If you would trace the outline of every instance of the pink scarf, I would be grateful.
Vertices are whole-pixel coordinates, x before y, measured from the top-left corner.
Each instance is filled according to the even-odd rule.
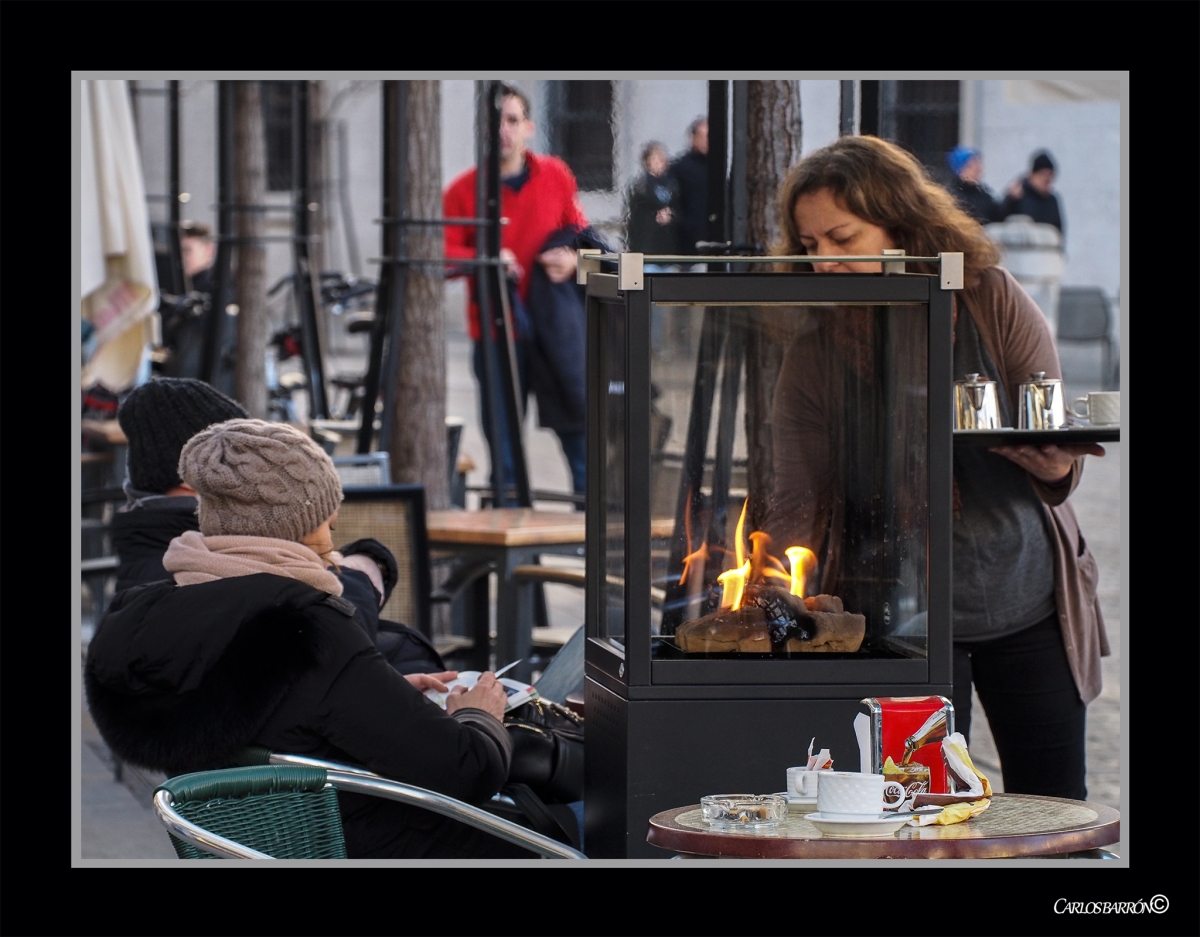
[[[342,582],[327,568],[324,560],[310,548],[297,542],[256,536],[204,536],[196,531],[188,531],[171,541],[163,559],[164,569],[173,573],[176,584],[183,586],[242,576],[264,573],[296,579],[324,592],[340,596],[343,590]]]

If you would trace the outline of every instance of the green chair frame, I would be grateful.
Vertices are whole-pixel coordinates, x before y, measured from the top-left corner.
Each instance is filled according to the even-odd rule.
[[[274,753],[258,748],[247,750],[243,758],[251,766],[194,773],[166,780],[154,793],[154,807],[181,858],[231,858],[254,859],[306,858],[346,858],[336,794],[338,790],[382,797],[444,815],[525,848],[544,858],[587,859],[582,852],[455,798],[386,778],[363,769],[304,756]]]

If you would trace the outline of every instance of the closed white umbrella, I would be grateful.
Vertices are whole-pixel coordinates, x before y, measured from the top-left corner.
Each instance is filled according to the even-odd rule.
[[[127,82],[118,80],[85,80],[81,82],[81,313],[95,328],[95,350],[81,372],[83,388],[98,384],[115,393],[134,384],[146,343],[151,340],[158,295],[154,255],[142,173]]]

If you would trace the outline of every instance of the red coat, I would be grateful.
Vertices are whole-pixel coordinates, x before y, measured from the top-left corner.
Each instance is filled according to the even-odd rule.
[[[513,252],[523,271],[518,288],[522,301],[528,298],[529,274],[541,248],[550,234],[564,227],[587,227],[588,221],[577,199],[577,184],[571,171],[561,159],[526,152],[525,157],[530,177],[517,193],[507,186],[501,185],[501,216],[509,220],[501,229],[501,246]],[[476,168],[471,168],[454,179],[443,194],[444,217],[477,218],[475,196]],[[445,254],[446,258],[474,258],[476,253],[476,228],[464,225],[448,225],[444,228]],[[469,282],[468,327],[472,340],[480,337],[479,316],[474,294],[475,282],[473,277]]]

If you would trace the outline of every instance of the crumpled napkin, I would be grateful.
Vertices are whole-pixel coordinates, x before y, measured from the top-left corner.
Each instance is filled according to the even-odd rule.
[[[832,769],[833,760],[828,749],[823,749],[816,755],[813,754],[813,749],[815,742],[815,737],[813,737],[808,748],[808,758],[805,770],[808,771]]]
[[[989,781],[973,764],[968,753],[965,739],[961,733],[954,733],[942,741],[941,750],[946,767],[962,793],[979,794],[979,800],[947,805],[939,813],[918,815],[909,820],[909,825],[917,826],[936,825],[948,825],[964,821],[980,814],[988,808],[993,792]]]

